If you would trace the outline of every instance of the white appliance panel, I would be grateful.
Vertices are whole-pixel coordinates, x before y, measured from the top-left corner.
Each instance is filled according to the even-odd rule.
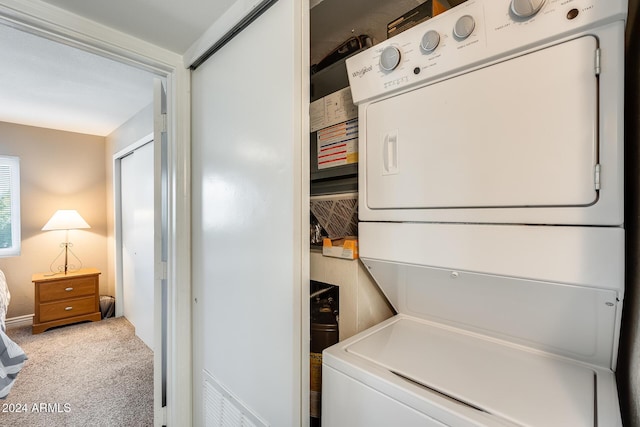
[[[485,412],[524,426],[594,426],[594,382],[595,372],[589,368],[572,362],[535,353],[482,337],[425,323],[409,318],[399,318],[393,323],[371,335],[360,339],[345,348],[347,352],[379,365],[398,376]]]
[[[442,323],[565,356],[609,369],[614,369],[624,285],[624,232],[621,228],[596,227],[524,226],[518,225],[360,223],[360,258],[398,313]]]
[[[580,34],[592,34],[595,27],[600,32],[614,22],[618,25],[624,21],[628,6],[628,0],[546,0],[538,14],[525,19],[514,18],[510,10],[510,1],[506,0],[469,0],[464,3],[380,43],[346,60],[353,102],[358,105],[415,87],[465,72],[487,63],[516,55],[564,40],[570,40]],[[392,70],[384,70],[379,61],[388,47],[394,47],[399,55],[399,64]],[[458,21],[470,17],[474,23],[473,30],[468,37],[457,37],[452,33]],[[420,45],[426,33],[439,34],[439,42],[434,50],[426,51]],[[538,73],[555,71],[561,67],[556,66],[549,70],[535,69]],[[571,14],[572,9],[576,9],[577,13]]]
[[[488,275],[369,260],[361,258],[382,288],[392,287],[397,294],[397,304],[395,308],[401,313],[506,340],[543,351],[547,351],[607,368],[613,366],[612,354],[615,342],[612,333],[621,309],[616,292],[610,291]]]
[[[588,36],[545,49],[390,98],[368,104],[363,120],[366,127],[366,204],[371,209],[556,206],[584,206],[596,202],[595,176],[598,159],[598,95],[594,61],[597,44],[595,37]],[[554,72],[541,72],[529,79],[530,70],[550,70]],[[554,66],[559,62],[565,64],[561,69]]]
[[[387,411],[389,405],[416,410],[448,426],[465,427],[531,426],[602,425],[622,427],[614,375],[611,370],[594,367],[465,331],[399,314],[388,320],[325,350],[323,354],[323,391],[328,397],[323,407],[323,417],[327,414],[332,421],[331,425],[340,425],[341,420],[348,419],[351,426],[367,426],[361,409],[365,406],[374,413]],[[372,393],[380,393],[389,397],[384,405],[366,405]],[[403,427],[422,427],[420,422],[406,422]],[[350,402],[362,402],[353,408]],[[433,384],[419,384],[428,380]],[[437,391],[436,384],[443,388]]]
[[[397,426],[444,427],[447,426],[422,413],[374,389],[352,380],[343,374],[331,368],[323,367],[323,378],[331,377],[331,382],[337,386],[331,393],[323,393],[323,404],[322,421],[323,425],[334,427],[382,427]],[[354,400],[350,399],[355,395],[361,398]],[[349,401],[348,407],[343,403]]]
[[[530,226],[520,225],[415,223],[394,223],[360,222],[359,227],[359,257],[400,263],[474,272],[479,273],[613,290],[622,295],[624,288],[624,256],[625,236],[623,228],[613,227]]]
[[[444,425],[461,427],[482,426],[486,427],[559,426],[573,425],[622,427],[615,377],[611,370],[594,367],[562,358],[430,322],[423,321],[400,314],[323,351],[323,420],[327,425],[356,427],[398,425],[405,427],[425,427],[438,422]],[[395,330],[395,323],[409,322]],[[389,423],[389,415],[401,422]]]
[[[384,184],[399,191],[401,195],[367,195],[371,185],[360,185],[359,217],[364,221],[404,221],[547,224],[623,225],[623,115],[624,21],[627,5],[626,0],[575,0],[570,2],[546,1],[537,15],[519,21],[509,13],[509,1],[489,2],[470,0],[346,60],[354,102],[359,106],[360,126],[360,151],[359,176],[381,175],[376,179],[395,185]],[[596,196],[588,203],[586,193],[568,193],[567,188],[578,179],[572,175],[562,176],[560,193],[555,193],[556,182],[541,175],[539,183],[524,181],[534,186],[534,204],[528,204],[527,198],[513,190],[511,203],[525,203],[521,205],[505,205],[509,202],[495,196],[493,188],[483,188],[477,193],[469,190],[461,196],[476,198],[460,206],[442,207],[438,205],[459,201],[460,196],[447,194],[444,179],[454,177],[452,186],[464,179],[464,173],[457,174],[436,162],[435,168],[447,169],[444,177],[417,165],[425,159],[407,153],[407,133],[395,126],[383,130],[372,143],[385,149],[371,155],[380,159],[371,173],[368,165],[366,116],[370,106],[403,98],[423,89],[427,92],[450,80],[466,79],[468,74],[482,73],[496,66],[505,66],[529,56],[535,57],[582,38],[596,40],[597,49],[585,61],[593,71],[591,78],[597,80],[596,121],[594,126],[579,132],[595,132],[593,159],[600,167],[589,172]],[[510,97],[503,88],[534,87],[566,69],[574,69],[574,56],[558,55],[554,60],[521,69],[519,73],[492,84],[488,93],[483,82],[467,91],[466,99],[457,92],[435,100],[451,110],[449,97],[476,105],[474,93],[488,98],[487,105],[492,106],[492,98]],[[451,133],[464,136],[467,120],[489,136],[505,125],[492,108],[474,109],[474,116],[445,117],[448,124],[458,120]],[[552,104],[536,95],[538,111],[529,118],[537,135],[544,135],[544,128],[556,105],[567,107],[562,97],[548,91]],[[496,170],[484,170],[485,179],[502,170],[511,171],[507,155],[481,153]],[[467,39],[453,37],[452,28],[464,16],[474,18],[475,28]],[[400,52],[400,63],[391,71],[384,71],[379,64],[383,51],[393,48]],[[440,42],[435,50],[426,53],[420,46],[421,38],[433,30],[440,35]],[[470,159],[477,172],[480,168],[466,151],[456,157],[454,151],[446,146],[437,148],[449,153],[449,161],[456,166],[462,164],[462,159]],[[444,198],[425,203],[425,196],[405,196],[411,187],[415,193],[423,192],[417,185],[427,185],[426,193]],[[507,113],[513,117],[516,110],[531,111],[531,103],[515,97],[509,99],[517,101]],[[419,170],[420,180],[403,179],[407,165]],[[539,159],[533,158],[531,163],[523,162],[528,180]],[[391,115],[407,114],[425,120],[414,108],[405,109],[401,113],[396,111]],[[524,178],[516,178],[513,184],[504,181],[498,184],[511,189]],[[569,197],[558,203],[549,199],[553,193]],[[572,165],[580,165],[580,173],[587,174],[587,166],[572,158]],[[489,147],[500,147],[495,140],[483,141]],[[431,106],[436,118],[441,113],[440,108]],[[443,126],[440,120],[434,120],[436,130]],[[562,117],[554,117],[552,123],[558,124]],[[575,108],[583,110],[584,105],[576,102]],[[543,183],[550,192],[544,194]],[[465,106],[459,112],[470,112]],[[560,135],[566,135],[560,124]],[[546,145],[553,151],[559,147]],[[385,204],[399,206],[381,208]],[[567,93],[565,87],[557,93]],[[487,123],[485,130],[479,123]]]

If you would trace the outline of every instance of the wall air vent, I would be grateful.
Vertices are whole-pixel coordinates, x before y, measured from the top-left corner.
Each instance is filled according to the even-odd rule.
[[[203,402],[205,425],[207,427],[268,427],[268,424],[258,417],[207,371],[203,370]]]

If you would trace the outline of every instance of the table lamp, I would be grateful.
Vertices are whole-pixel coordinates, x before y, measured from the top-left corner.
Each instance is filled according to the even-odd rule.
[[[88,224],[80,215],[76,210],[57,210],[41,230],[45,231],[60,230],[65,230],[65,242],[60,244],[62,251],[55,257],[50,266],[51,271],[54,272],[53,266],[56,261],[62,254],[64,251],[64,267],[58,265],[58,273],[63,271],[66,275],[69,269],[68,258],[68,253],[71,252],[71,255],[79,261],[81,267],[81,261],[70,248],[74,245],[68,240],[68,230],[73,229],[82,229],[91,228]],[[75,266],[71,265],[72,269]]]

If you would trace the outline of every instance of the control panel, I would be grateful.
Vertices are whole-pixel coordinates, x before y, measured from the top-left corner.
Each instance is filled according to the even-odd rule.
[[[348,59],[346,63],[354,103],[359,104],[380,96],[415,86],[495,60],[501,57],[599,26],[608,21],[624,19],[627,7],[627,0],[470,0]]]

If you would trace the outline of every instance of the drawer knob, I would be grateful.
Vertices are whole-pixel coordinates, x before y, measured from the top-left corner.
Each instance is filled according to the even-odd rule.
[[[73,307],[71,306],[67,306],[69,307],[65,307],[65,311],[69,311],[73,309]]]
[[[69,287],[65,288],[65,291],[69,292],[73,290],[73,287]]]

